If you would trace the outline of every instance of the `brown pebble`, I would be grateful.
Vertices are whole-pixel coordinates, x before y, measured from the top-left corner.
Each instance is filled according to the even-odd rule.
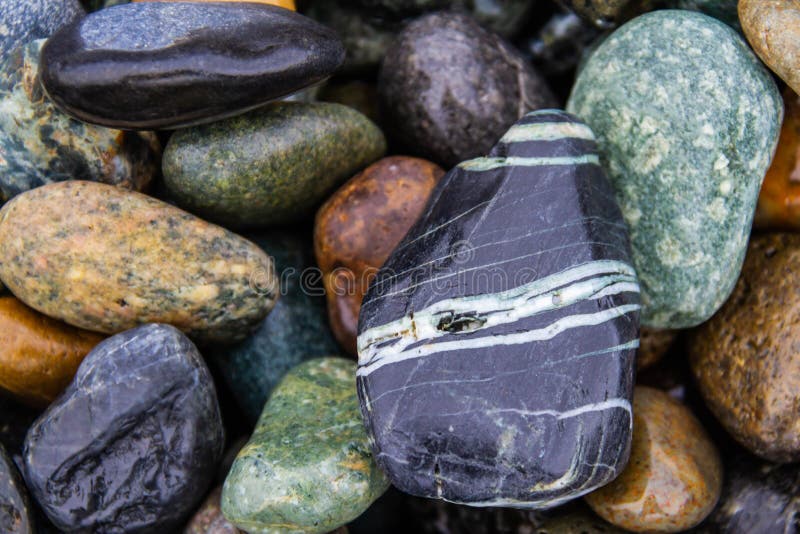
[[[779,76],[796,92],[800,92],[800,0],[739,0],[738,9],[739,17],[745,36],[757,54],[768,67]]]
[[[314,236],[316,258],[322,273],[327,297],[329,318],[336,339],[351,354],[355,354],[358,317],[362,299],[371,279],[422,212],[434,187],[444,172],[439,166],[418,158],[397,156],[382,159],[355,176],[332,195],[317,213]]]
[[[637,386],[634,392],[633,410],[634,426],[630,460],[624,471],[610,484],[586,496],[585,500],[595,512],[610,523],[634,532],[680,532],[699,524],[713,509],[719,498],[722,482],[722,464],[717,450],[699,422],[687,408],[661,391],[649,387]]]
[[[642,327],[640,333],[640,344],[636,356],[637,370],[642,370],[653,365],[662,359],[669,350],[678,335],[678,331],[674,330],[646,327]]]
[[[0,388],[14,397],[34,407],[45,407],[55,399],[71,381],[82,359],[102,340],[103,336],[73,327],[45,316],[29,308],[12,296],[1,296],[0,301]]]
[[[800,337],[800,234],[766,234],[752,237],[741,276],[731,297],[717,314],[694,332],[689,344],[690,361],[694,377],[707,406],[732,436],[753,453],[774,462],[792,462],[800,460],[800,360],[798,353]]]
[[[220,502],[222,487],[217,487],[211,493],[198,510],[184,530],[184,534],[239,534],[241,531],[228,521],[222,513],[220,506]]]

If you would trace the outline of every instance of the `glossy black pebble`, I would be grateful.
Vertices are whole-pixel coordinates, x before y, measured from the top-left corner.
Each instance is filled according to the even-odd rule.
[[[171,326],[151,324],[121,333],[99,344],[83,361],[71,385],[32,426],[27,435],[24,453],[25,477],[32,494],[55,525],[66,532],[172,532],[202,500],[223,454],[224,432],[212,378],[200,354],[188,338]]]
[[[333,31],[299,14],[270,5],[243,3],[144,2],[121,5],[96,12],[62,29],[49,40],[42,53],[41,76],[46,91],[61,109],[84,121],[125,129],[177,128],[238,114],[322,80],[331,74],[344,61],[344,49]]]

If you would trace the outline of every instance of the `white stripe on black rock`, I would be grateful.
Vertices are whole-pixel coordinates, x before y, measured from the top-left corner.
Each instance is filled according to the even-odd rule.
[[[414,494],[479,506],[549,507],[579,496],[612,480],[627,461],[630,443],[633,360],[638,341],[639,287],[630,259],[627,232],[611,188],[601,168],[592,132],[586,125],[564,112],[550,110],[528,114],[507,132],[487,157],[461,163],[442,179],[422,217],[380,270],[362,305],[360,319],[358,389],[365,421],[374,443],[376,459],[399,489]]]

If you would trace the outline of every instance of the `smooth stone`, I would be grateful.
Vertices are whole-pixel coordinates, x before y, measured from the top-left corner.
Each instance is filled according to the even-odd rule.
[[[339,527],[357,517],[388,488],[388,481],[376,465],[370,453],[367,436],[360,416],[355,388],[356,363],[340,358],[322,358],[303,363],[288,373],[272,394],[264,409],[251,439],[239,454],[225,482],[222,497],[222,508],[226,518],[242,529],[252,534],[269,533],[324,533]]]
[[[296,11],[295,0],[247,0],[252,3],[278,6],[288,10]],[[240,2],[243,0],[131,0],[134,2],[142,2],[161,1],[165,2],[170,1],[208,2]]]
[[[488,156],[461,163],[440,180],[423,214],[383,265],[362,303],[358,339],[358,386],[361,405],[376,459],[395,487],[410,494],[476,506],[548,508],[578,497],[613,480],[627,462],[632,426],[631,405],[635,349],[638,345],[639,286],[629,257],[628,234],[610,185],[600,164],[593,132],[578,119],[561,111],[549,110],[527,114],[504,135]]]
[[[35,534],[35,520],[25,485],[13,461],[7,453],[4,447],[0,444],[0,530],[5,534]]]
[[[690,360],[694,376],[705,401],[711,411],[725,428],[737,441],[756,455],[775,462],[794,462],[800,460],[800,422],[797,416],[797,407],[800,403],[800,362],[795,353],[800,338],[800,284],[795,273],[800,257],[800,235],[788,234],[753,235],[741,277],[730,299],[710,321],[700,327],[692,337],[689,347]]]
[[[356,172],[382,156],[387,149],[383,133],[370,120],[351,108],[332,103],[277,103],[246,115],[211,124],[176,132],[167,144],[163,162],[164,182],[172,198],[183,208],[229,227],[248,228],[296,222],[309,217],[315,208],[337,186]]]
[[[0,48],[0,58],[6,58],[12,50],[30,41],[49,37],[61,28],[84,16],[84,11],[78,0],[0,0]]]
[[[611,483],[586,496],[585,500],[596,513],[611,523],[632,532],[681,532],[696,526],[711,513],[720,496],[723,474],[722,462],[716,448],[699,422],[687,408],[660,390],[637,385],[633,401],[634,427],[630,461],[624,471]]]
[[[607,29],[635,16],[650,10],[659,5],[659,0],[557,0],[562,4],[599,28]]]
[[[20,193],[49,183],[77,179],[96,181],[140,191],[145,190],[159,171],[161,147],[157,138],[153,132],[125,132],[87,124],[73,119],[59,111],[44,94],[39,82],[38,72],[40,52],[45,40],[37,40],[15,50],[5,58],[5,62],[0,70],[0,133],[0,205]]]
[[[405,27],[391,46],[383,62],[379,77],[379,92],[388,127],[400,144],[414,155],[419,155],[448,168],[464,160],[485,154],[511,125],[527,111],[555,106],[556,102],[544,79],[528,64],[520,52],[498,36],[480,27],[474,19],[458,13],[434,13],[417,19]]]
[[[797,465],[777,465],[759,461],[748,455],[740,455],[727,462],[721,499],[713,514],[706,520],[698,532],[712,534],[722,533],[731,534],[772,533],[795,534],[799,531],[800,501],[796,498],[800,493],[800,470]]]
[[[766,174],[759,196],[754,222],[754,226],[759,229],[796,231],[800,229],[800,97],[791,88],[786,88],[783,93],[785,108],[785,114],[776,153],[771,165]]]
[[[44,408],[54,400],[71,382],[82,360],[104,337],[97,334],[72,327],[43,315],[29,308],[12,296],[0,296],[0,390],[34,407]]]
[[[282,232],[251,236],[254,242],[269,252],[281,277],[281,294],[274,308],[250,336],[239,344],[223,347],[210,347],[203,353],[218,368],[251,424],[257,421],[271,392],[287,372],[305,360],[337,353],[339,349],[328,324],[323,288],[319,285],[320,273],[315,269],[311,236]]]
[[[201,356],[193,344],[178,330],[167,325],[150,324],[122,333],[102,342],[83,361],[73,382],[65,392],[32,426],[26,439],[24,455],[26,480],[33,495],[56,526],[65,531],[104,532],[167,532],[181,524],[200,502],[214,475],[215,467],[223,455],[224,433],[212,378]]]
[[[686,328],[705,322],[724,303],[736,283],[745,253],[758,193],[776,146],[783,107],[773,79],[735,31],[715,19],[692,11],[662,10],[638,17],[613,33],[593,53],[578,76],[566,109],[585,119],[598,136],[604,161],[631,233],[634,262],[642,285],[643,325],[664,328]]]
[[[672,346],[678,336],[678,331],[674,330],[662,329],[647,327],[642,327],[640,333],[640,345],[637,351],[636,358],[637,370],[642,370],[652,366],[660,361],[667,353]]]
[[[274,304],[278,291],[278,283],[271,258],[251,242],[151,197],[95,182],[69,181],[43,186],[17,196],[0,209],[0,278],[19,299],[39,312],[83,329],[112,334],[146,323],[160,322],[176,326],[195,339],[205,342],[231,342],[243,339],[262,321]]]
[[[316,217],[314,237],[315,254],[322,273],[330,324],[337,341],[350,354],[357,355],[356,341],[360,306],[372,278],[407,232],[420,216],[434,187],[444,172],[439,166],[425,160],[402,156],[394,156],[380,160],[351,179],[332,195],[319,210]]]
[[[800,92],[800,0],[739,0],[738,12],[744,34],[752,47],[764,63],[781,78],[796,92]]]
[[[177,128],[239,114],[270,101],[321,81],[339,67],[344,58],[344,50],[334,32],[299,14],[270,5],[247,3],[146,2],[120,5],[98,11],[66,27],[49,39],[42,52],[41,79],[47,93],[61,109],[83,121],[129,129]]]
[[[183,531],[183,534],[239,534],[242,532],[238,529],[223,516],[220,503],[222,487],[215,488],[204,502]]]

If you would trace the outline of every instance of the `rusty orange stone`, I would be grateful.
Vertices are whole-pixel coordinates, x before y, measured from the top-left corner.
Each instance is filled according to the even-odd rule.
[[[776,154],[764,180],[760,194],[754,223],[756,228],[780,230],[800,230],[800,96],[787,87],[784,92],[785,114]]]
[[[258,3],[270,5],[273,5],[294,11],[296,10],[295,0],[245,0],[252,3]],[[244,0],[131,0],[134,2],[163,1],[179,1],[202,2],[240,2]]]
[[[71,381],[81,361],[104,337],[100,335],[73,327],[43,315],[29,308],[13,296],[0,296],[0,389],[34,407],[45,407],[55,399]]]
[[[699,422],[687,408],[663,392],[649,387],[637,386],[634,392],[633,411],[634,417],[633,436],[630,459],[626,468],[613,482],[586,496],[585,500],[598,515],[616,526],[635,532],[681,532],[699,524],[712,511],[720,496],[722,480],[722,464],[718,451]]]
[[[314,236],[316,258],[323,275],[331,327],[339,343],[351,354],[356,354],[356,343],[358,316],[362,299],[372,278],[423,211],[428,198],[444,171],[434,163],[418,158],[397,156],[382,159],[355,176],[332,195],[317,213]]]

